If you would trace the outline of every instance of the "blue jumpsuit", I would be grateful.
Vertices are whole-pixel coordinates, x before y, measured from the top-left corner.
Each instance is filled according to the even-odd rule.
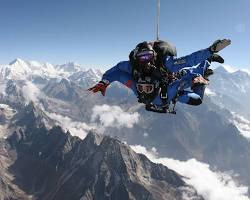
[[[208,68],[210,64],[207,60],[212,54],[209,49],[204,49],[193,53],[187,56],[179,58],[176,58],[172,56],[167,57],[164,62],[164,66],[168,71],[176,73],[181,71],[183,75],[181,78],[173,82],[169,85],[167,89],[168,101],[169,102],[174,98],[178,92],[180,88],[183,90],[182,94],[177,98],[178,101],[184,103],[188,103],[190,99],[198,99],[202,100],[204,92],[204,87],[200,86],[195,88],[194,91],[185,91],[185,88],[191,87],[192,82],[193,78],[199,75],[204,75],[204,71]],[[105,72],[102,78],[103,81],[108,81],[111,83],[117,81],[127,86],[133,91],[136,96],[139,96],[136,87],[136,83],[133,79],[132,72],[132,66],[130,61],[122,61],[110,69]],[[151,102],[156,105],[162,105],[162,101],[159,95]]]

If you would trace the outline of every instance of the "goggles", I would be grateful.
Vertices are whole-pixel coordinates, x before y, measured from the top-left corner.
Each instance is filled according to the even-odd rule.
[[[149,94],[153,92],[154,90],[154,84],[148,84],[142,83],[144,84],[138,84],[136,85],[137,89],[137,90],[139,93],[143,93],[143,92],[147,94]]]
[[[154,58],[154,52],[152,51],[143,51],[145,52],[138,53],[136,56],[140,64],[145,64],[151,62]]]

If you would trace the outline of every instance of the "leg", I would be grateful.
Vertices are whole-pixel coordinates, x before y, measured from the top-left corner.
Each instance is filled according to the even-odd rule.
[[[196,93],[187,91],[183,91],[183,94],[179,96],[177,100],[182,103],[186,103],[187,104],[196,106],[201,104],[202,102],[202,98],[197,94]]]
[[[199,66],[191,67],[190,69],[192,73],[202,74],[200,75],[204,76],[205,72],[210,66],[210,62],[206,61],[202,62],[198,65]]]
[[[198,71],[199,72],[204,69],[202,68],[204,65],[197,70],[196,68],[190,69],[186,68],[184,73],[185,73],[181,78],[181,79],[175,81],[169,85],[167,90],[168,102],[169,103],[173,100],[174,100],[178,93],[179,92],[183,93],[184,95],[180,100],[181,102],[186,103],[190,100],[188,99],[195,99],[196,103],[194,104],[198,104],[196,100],[199,99],[201,99],[201,96],[203,96],[201,88],[198,88],[193,92],[186,93],[188,92],[183,89],[189,88],[193,87],[192,86],[193,79],[199,75]],[[195,95],[193,94],[198,93]],[[204,91],[203,92],[204,94]]]
[[[205,61],[201,63],[197,66],[197,67],[193,69],[193,72],[198,73],[202,75],[204,77],[210,65],[210,62],[206,61]],[[203,84],[197,84],[199,85],[195,85],[191,87],[194,93],[198,95],[199,95],[201,101],[203,98],[206,86]]]

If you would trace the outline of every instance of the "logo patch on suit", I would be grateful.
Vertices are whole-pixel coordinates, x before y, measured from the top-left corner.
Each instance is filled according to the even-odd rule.
[[[180,59],[182,58],[178,59],[174,62],[175,65],[184,64],[186,63],[186,60],[184,59]]]

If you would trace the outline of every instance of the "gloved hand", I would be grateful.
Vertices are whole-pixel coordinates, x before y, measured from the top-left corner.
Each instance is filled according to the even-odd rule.
[[[222,39],[224,40],[216,40],[209,48],[209,49],[212,53],[216,53],[223,49],[229,45],[231,44],[231,40],[227,39]]]
[[[96,85],[88,89],[88,91],[90,91],[94,93],[101,91],[99,92],[101,92],[103,96],[105,96],[106,90],[106,89],[109,84],[108,82],[100,81],[96,84]]]

